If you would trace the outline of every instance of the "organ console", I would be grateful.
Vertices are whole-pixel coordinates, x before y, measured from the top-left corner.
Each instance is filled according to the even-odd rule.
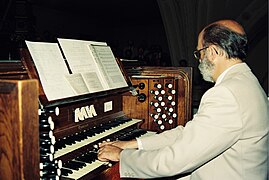
[[[49,101],[45,94],[33,62],[27,49],[21,49],[21,61],[0,62],[0,127],[0,179],[7,177],[11,179],[48,179],[52,180],[63,179],[119,179],[118,164],[97,161],[98,144],[104,141],[127,140],[137,137],[146,136],[172,128],[179,124],[185,124],[190,115],[191,69],[176,68],[171,70],[163,68],[156,69],[148,67],[129,73],[133,87],[138,93],[134,95],[130,93],[130,87],[115,89],[56,100]]]

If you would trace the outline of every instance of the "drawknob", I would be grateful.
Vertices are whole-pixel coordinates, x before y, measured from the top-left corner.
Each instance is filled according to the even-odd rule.
[[[146,95],[143,93],[142,93],[138,95],[137,98],[139,102],[144,102],[146,99]]]

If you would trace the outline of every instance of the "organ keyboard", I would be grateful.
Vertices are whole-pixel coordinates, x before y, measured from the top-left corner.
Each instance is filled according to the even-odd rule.
[[[103,166],[107,167],[111,166],[111,164],[107,162],[102,162],[98,160],[97,159],[97,152],[94,150],[90,151],[89,151],[82,155],[77,157],[70,162],[70,160],[62,169],[62,178],[65,179],[77,179],[84,178],[85,175],[86,177],[88,173],[93,171],[98,168]],[[140,129],[140,132],[136,130],[130,132],[130,131],[123,134],[119,137],[119,141],[120,140],[132,139],[136,137],[142,137],[152,135],[156,133],[154,132],[147,132]],[[127,134],[132,134],[134,135],[129,135]]]
[[[110,122],[107,124],[103,126],[102,125],[96,128],[92,128],[81,132],[66,138],[58,140],[56,145],[55,158],[61,157],[62,156],[86,145],[93,143],[109,136],[114,133],[119,132],[124,129],[140,122],[142,120],[130,119],[126,119],[124,120],[114,121],[117,123]]]

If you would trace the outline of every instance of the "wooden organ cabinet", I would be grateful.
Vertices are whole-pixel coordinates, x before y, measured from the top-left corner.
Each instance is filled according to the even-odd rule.
[[[191,117],[191,102],[192,72],[191,68],[174,68],[146,67],[128,70],[128,76],[132,86],[104,91],[51,101],[47,99],[42,86],[35,66],[27,49],[21,49],[21,61],[0,61],[0,179],[24,179],[28,180],[42,179],[47,180],[68,179],[82,179],[89,180],[94,179],[115,180],[119,179],[118,163],[107,163],[98,161],[96,151],[100,142],[111,140],[126,140],[149,135],[169,129],[179,125],[184,125]]]
[[[38,110],[38,88],[36,80],[0,80],[0,179],[39,179],[39,139],[38,134],[39,132],[37,108]]]
[[[143,121],[140,119],[133,119],[127,116],[123,111],[122,93],[129,93],[130,87],[126,87],[77,96],[58,100],[49,101],[46,96],[43,89],[35,66],[27,49],[21,49],[21,61],[12,61],[0,62],[0,148],[0,179],[25,179],[29,180],[42,179],[46,180],[69,179],[119,179],[118,163],[108,163],[97,161],[97,153],[98,143],[110,140],[125,140],[132,139],[136,137],[148,135],[147,131],[139,128],[139,124]]]
[[[143,119],[145,120],[141,127],[148,130],[160,132],[170,129],[179,125],[185,125],[187,121],[191,119],[192,85],[192,67],[139,67],[127,70],[127,72],[135,89],[133,94],[137,92],[137,95],[127,94],[123,94],[123,110],[129,117]]]

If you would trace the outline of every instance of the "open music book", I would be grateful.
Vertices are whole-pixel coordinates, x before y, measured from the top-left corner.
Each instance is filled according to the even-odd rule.
[[[47,98],[49,101],[85,94],[120,88],[129,86],[128,85],[123,75],[110,47],[105,42],[101,42],[67,39],[58,38],[58,43],[37,42],[25,41],[35,65],[43,88]]]

